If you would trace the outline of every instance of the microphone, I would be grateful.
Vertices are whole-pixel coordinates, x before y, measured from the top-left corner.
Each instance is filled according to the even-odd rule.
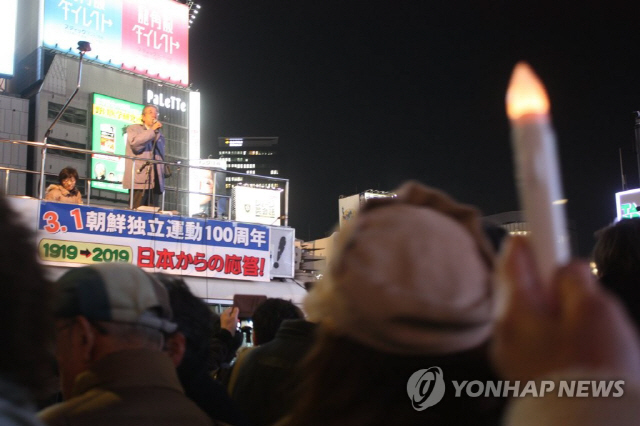
[[[138,169],[137,170],[137,174],[139,174],[150,164],[148,161],[146,162]]]
[[[159,134],[159,128],[158,128],[154,130],[154,132],[156,135]],[[155,119],[153,124],[157,123],[158,121],[159,120]]]
[[[273,226],[277,221],[286,219],[287,217],[286,215],[283,215],[276,217],[274,220],[269,226]]]

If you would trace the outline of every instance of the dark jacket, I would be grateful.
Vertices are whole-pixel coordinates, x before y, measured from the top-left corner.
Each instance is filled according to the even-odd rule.
[[[145,167],[145,160],[152,159],[163,161],[165,157],[165,138],[160,131],[157,135],[154,130],[146,129],[144,125],[140,124],[135,124],[127,127],[126,134],[126,156],[133,156],[139,158],[135,161],[134,180],[134,189],[143,189],[154,188],[157,183],[160,192],[164,192],[164,165],[160,163],[156,164],[156,173],[149,173],[151,166],[149,165]],[[122,185],[127,189],[131,189],[131,177],[133,160],[126,159],[125,164],[125,168]],[[155,138],[157,138],[154,155],[152,155]],[[151,175],[151,185],[148,184],[148,179]]]
[[[250,425],[247,419],[240,411],[235,402],[231,400],[226,390],[222,384],[212,378],[205,370],[200,373],[191,375],[180,375],[180,380],[187,396],[215,421],[220,421],[233,426],[246,426]]]
[[[281,325],[273,340],[255,348],[247,354],[245,359],[239,366],[238,376],[233,389],[232,397],[240,406],[255,426],[269,425],[274,423],[288,412],[297,396],[294,391],[301,377],[296,367],[312,346],[315,334],[315,324],[302,320],[285,320]]]

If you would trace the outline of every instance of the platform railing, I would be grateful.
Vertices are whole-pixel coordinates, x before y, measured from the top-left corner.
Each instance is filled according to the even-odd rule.
[[[144,159],[123,155],[106,153],[89,150],[46,143],[46,149],[41,151],[44,157],[40,160],[43,168],[46,164],[46,157],[50,150],[57,150],[83,154],[90,156],[97,154],[103,157],[112,157],[132,160],[132,188],[136,169],[136,164],[147,163],[155,165],[164,164],[174,168],[179,175],[181,169],[186,168],[190,171],[194,169],[212,171],[213,189],[211,193],[194,191],[180,188],[180,181],[174,186],[166,185],[162,196],[160,209],[165,211],[165,193],[174,191],[177,199],[180,194],[198,195],[207,197],[211,196],[211,216],[215,215],[217,202],[225,198],[231,206],[231,196],[224,194],[215,194],[217,174],[222,173],[228,176],[236,176],[273,182],[283,183],[284,211],[282,217],[284,227],[288,225],[289,183],[288,179],[259,175],[249,174],[221,169],[190,165],[180,161],[174,162],[151,159]],[[5,194],[9,194],[10,175],[20,173],[33,175],[42,179],[47,176],[57,178],[59,174],[49,173],[42,170],[21,169],[0,164],[0,171],[3,175],[2,186]],[[45,145],[43,142],[36,142],[4,139],[0,138],[0,143],[8,143],[43,149]],[[91,182],[99,180],[85,176],[79,178],[85,182],[87,205],[91,205]],[[44,199],[44,183],[40,182],[37,186],[39,189],[37,199]],[[129,190],[129,208],[133,202],[133,191]],[[123,184],[119,181],[100,180],[105,183]],[[28,195],[26,193],[14,195]]]

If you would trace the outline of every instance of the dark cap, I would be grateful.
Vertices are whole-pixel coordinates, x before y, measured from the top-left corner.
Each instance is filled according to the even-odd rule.
[[[71,269],[57,280],[58,294],[55,305],[55,317],[60,318],[69,318],[79,315],[85,316],[88,320],[135,324],[139,324],[168,333],[173,333],[178,326],[170,321],[172,317],[168,294],[163,286],[143,270],[130,264],[120,263],[111,263]]]

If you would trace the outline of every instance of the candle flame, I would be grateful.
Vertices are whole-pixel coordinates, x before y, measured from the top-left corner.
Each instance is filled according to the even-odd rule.
[[[519,62],[515,67],[512,74],[506,97],[507,115],[512,120],[517,119],[527,114],[548,114],[549,110],[549,100],[545,88],[540,80],[526,62]]]

